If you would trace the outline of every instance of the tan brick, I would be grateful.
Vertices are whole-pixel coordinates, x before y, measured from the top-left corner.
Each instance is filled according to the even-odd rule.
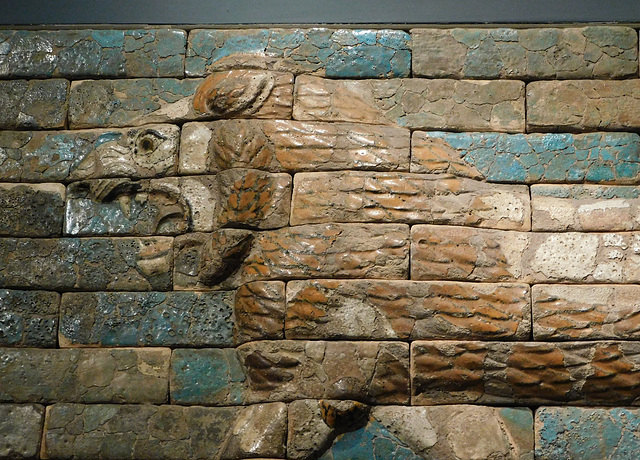
[[[276,172],[310,171],[352,169],[383,170],[409,170],[409,130],[395,127],[348,123],[303,122],[287,120],[221,120],[209,123],[195,122],[185,124],[182,131],[180,159],[180,171],[184,174],[198,174],[233,168],[252,168]]]
[[[618,81],[545,81],[535,82],[527,84],[527,129],[534,131],[584,131],[603,130],[608,131],[637,130],[640,126],[640,79]]]
[[[475,227],[522,230],[530,230],[530,215],[529,192],[526,186],[495,185],[451,176],[402,173],[341,172],[337,173],[300,173],[295,175],[291,220],[291,225],[326,222],[394,222],[463,225]]]
[[[624,339],[637,340],[640,336],[638,325],[638,317],[640,317],[640,307],[637,300],[640,296],[640,286],[634,285],[578,285],[574,286],[560,285],[534,285],[532,289],[533,332],[535,340],[583,340]]]
[[[640,187],[627,186],[569,185],[532,185],[531,190],[531,202],[533,218],[533,230],[542,231],[627,231],[640,229]]]
[[[171,350],[166,348],[126,349],[17,349],[1,348],[0,353],[0,373],[3,377],[2,391],[0,393],[0,402],[38,402],[43,403],[66,402],[101,403],[113,402],[124,403],[164,403],[167,399],[169,368]]]
[[[377,278],[402,279],[408,276],[409,229],[406,224],[316,224],[253,233],[247,230],[226,229],[213,234],[195,234],[183,235],[176,238],[174,289],[231,288],[252,281],[265,280],[332,277],[341,278]]]
[[[630,27],[597,26],[584,28],[480,29],[476,28],[430,29],[415,29],[411,30],[412,42],[412,71],[414,75],[430,77],[477,78],[557,79],[568,78],[616,78],[637,75],[638,67],[637,32]]]
[[[288,339],[412,339],[483,339],[500,338],[504,340],[526,340],[530,333],[530,303],[529,286],[521,284],[499,284],[403,281],[327,280],[312,280],[308,281],[292,281],[287,284],[287,314],[284,333]]]
[[[430,342],[413,342],[411,350],[412,370],[412,404],[421,405],[460,403],[493,404],[551,404],[640,405],[640,342],[567,342],[561,343],[529,342],[473,342],[435,341]]]
[[[546,282],[597,283],[634,283],[640,281],[640,232],[614,233],[530,233],[442,226],[418,225],[412,227],[411,278],[417,280],[437,279],[479,281],[518,281],[532,283]]]
[[[295,88],[293,118],[298,120],[341,121],[404,126],[413,129],[439,129],[469,131],[491,131],[524,132],[525,113],[524,108],[524,83],[517,81],[494,81],[406,79],[382,80],[331,80],[308,76],[301,76],[296,79]]]

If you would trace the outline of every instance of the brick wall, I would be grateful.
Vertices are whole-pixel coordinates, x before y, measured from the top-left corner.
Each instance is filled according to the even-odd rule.
[[[637,31],[628,27],[596,26],[586,28],[358,30],[301,29],[0,31],[0,458],[217,459],[274,458],[339,460],[356,459],[636,459],[640,443],[640,325],[640,90]]]

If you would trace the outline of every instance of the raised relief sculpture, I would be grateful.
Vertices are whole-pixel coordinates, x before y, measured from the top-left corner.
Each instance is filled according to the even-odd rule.
[[[195,95],[193,104],[196,111],[205,114],[210,114],[217,117],[231,117],[241,115],[250,115],[256,113],[262,106],[273,91],[276,80],[274,75],[269,72],[246,71],[238,72],[231,71],[227,72],[214,73],[208,76],[200,86]]]

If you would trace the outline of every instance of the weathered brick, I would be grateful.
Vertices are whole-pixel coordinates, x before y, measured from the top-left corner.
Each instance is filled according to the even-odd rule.
[[[126,177],[135,178],[171,175],[177,172],[177,165],[180,128],[172,125],[149,125],[138,128],[82,130],[76,131],[4,131],[0,132],[0,179],[6,181],[45,182],[110,177]]]
[[[299,398],[325,398],[356,399],[369,402],[404,404],[408,402],[409,389],[408,368],[409,353],[408,344],[388,342],[259,341],[244,344],[235,349],[177,349],[173,353],[171,376],[171,398],[173,403],[217,405],[242,404],[270,401],[286,401]]]
[[[135,126],[149,123],[179,122],[199,119],[233,117],[278,118],[290,118],[292,102],[293,78],[292,74],[261,71],[236,70],[214,73],[205,79],[199,78],[194,79],[148,78],[117,80],[97,80],[75,81],[71,84],[69,110],[69,123],[72,128]]]
[[[427,458],[450,459],[485,459],[496,458],[518,460],[532,459],[534,446],[533,425],[533,414],[529,408],[507,408],[460,405],[425,407],[387,406],[370,408],[355,401],[300,400],[292,402],[289,406],[290,434],[287,445],[287,458],[298,459],[316,458],[341,460],[358,458],[376,460],[396,459],[417,460]]]
[[[299,120],[330,121],[340,121],[403,126],[413,129],[433,129],[518,132],[525,131],[524,83],[517,81],[482,81],[441,79],[435,80],[421,79],[365,80],[356,81],[324,79],[305,75],[296,78],[293,118]]]
[[[261,229],[269,229],[283,227],[289,225],[289,216],[291,208],[291,199],[292,179],[289,174],[281,173],[277,174],[251,169],[231,169],[220,172],[218,176],[221,198],[221,208],[218,220],[220,227],[238,225]]]
[[[139,346],[233,346],[233,313],[235,296],[233,292],[223,291],[219,292],[154,292],[146,293],[124,292],[63,293],[60,311],[60,347],[78,346],[114,346],[118,347]]]
[[[619,186],[583,185],[532,185],[531,190],[531,201],[533,221],[533,230],[544,231],[627,231],[640,229],[640,187]]]
[[[640,137],[634,133],[594,133],[576,134],[560,133],[526,134],[420,132],[413,132],[411,171],[418,173],[448,173],[475,179],[483,179],[492,182],[539,183],[561,182],[640,183]]]
[[[406,173],[355,172],[350,171],[331,173],[300,173],[295,175],[291,212],[291,225],[327,222],[391,222],[444,224],[503,229],[529,230],[531,225],[529,190],[526,186],[493,185],[448,175],[426,175]]]
[[[277,172],[311,171],[349,169],[384,170],[409,170],[410,130],[394,127],[347,123],[302,122],[287,120],[221,120],[210,123],[193,122],[185,124],[182,131],[180,159],[180,172],[184,174],[199,174],[234,168],[252,168]]]
[[[558,407],[541,407],[536,410],[535,419],[535,458],[542,460],[563,460],[569,458],[578,458],[582,460],[590,460],[635,458],[640,447],[640,435],[637,430],[640,420],[640,410],[624,408],[614,408],[610,409],[598,408]]]
[[[406,278],[408,273],[409,229],[407,225],[397,224],[317,224],[253,233],[247,230],[222,230],[213,234],[196,233],[178,236],[175,243],[175,262],[174,289],[196,289],[216,287],[234,288],[251,281],[283,279],[336,277],[341,278],[378,278],[399,279]]]
[[[61,184],[14,184],[0,183],[0,236],[38,237],[57,236],[61,235],[64,212],[65,196],[65,187]]]
[[[242,343],[254,340],[275,339],[284,339],[285,303],[285,283],[280,281],[257,281],[240,286],[236,292],[234,308],[235,319],[234,328],[235,343]]]
[[[594,26],[581,28],[546,28],[524,29],[501,28],[485,29],[411,29],[412,47],[412,75],[425,77],[478,78],[559,79],[574,78],[616,78],[638,75],[638,39],[636,31],[628,27],[604,26]]]
[[[412,404],[421,405],[465,403],[486,404],[508,404],[531,405],[554,403],[588,405],[640,405],[640,342],[568,342],[556,343],[534,342],[472,342],[443,341],[421,342],[412,342],[411,354],[412,384]]]
[[[68,105],[69,81],[62,79],[51,79],[49,80],[18,80],[0,81],[0,106],[4,108],[0,113],[0,129],[48,129],[63,128],[67,117]]]
[[[411,58],[408,33],[398,30],[336,29],[317,28],[311,29],[250,29],[228,30],[197,29],[190,32],[185,72],[189,76],[201,76],[212,71],[240,68],[258,68],[291,72],[295,74],[308,73],[320,76],[347,78],[351,77],[364,78],[405,77],[409,75]]]
[[[532,291],[533,337],[537,340],[577,340],[624,339],[637,340],[640,336],[640,331],[637,325],[637,319],[640,314],[640,307],[637,300],[640,295],[640,286],[632,285],[592,286],[586,285],[569,286],[565,285],[534,285]]]
[[[23,405],[13,404],[0,404],[0,453],[0,457],[9,459],[30,458],[37,458],[43,429],[44,407],[36,404],[27,404]]]
[[[529,233],[459,227],[417,225],[412,228],[411,279],[420,280],[438,279],[478,281],[520,281],[529,283],[550,282],[595,283],[600,282],[635,283],[640,281],[640,232],[616,233]]]
[[[640,128],[640,79],[619,81],[590,81],[586,80],[534,82],[527,85],[527,129],[533,131],[587,131],[600,130],[604,131],[627,130],[636,130]]]
[[[0,76],[4,78],[38,77],[42,78],[57,77],[180,77],[184,75],[184,58],[186,46],[186,32],[182,30],[161,29],[111,30],[47,30],[34,31],[22,30],[0,30],[0,39],[3,47],[0,56]]]
[[[350,339],[354,340],[401,339],[481,339],[524,340],[530,337],[531,319],[529,286],[522,284],[498,284],[398,281],[332,280],[313,280],[309,281],[292,281],[287,284],[287,313],[285,325],[286,339]]]
[[[128,405],[102,404],[98,405],[56,404],[47,408],[42,453],[42,458],[147,459],[151,457],[166,459],[194,459],[217,458],[227,460],[264,455],[282,458],[285,452],[287,405],[280,403],[271,403],[240,408],[226,408],[186,407],[166,405]]]
[[[194,231],[211,231],[218,228],[218,216],[220,212],[218,180],[215,176],[192,176],[134,181],[127,178],[90,180],[72,183],[68,188],[64,230],[66,235],[169,235]]]
[[[60,297],[59,293],[44,291],[21,291],[0,289],[0,346],[13,346],[47,348],[55,348],[57,344],[57,335]]]
[[[0,286],[18,288],[64,290],[167,290],[171,288],[172,253],[172,237],[150,237],[146,238],[86,238],[30,239],[0,238],[0,264],[4,267],[0,274]]]
[[[195,92],[204,79],[142,78],[138,79],[72,81],[69,98],[69,125],[72,129],[102,127],[138,126],[149,123],[181,122],[199,117],[192,106]]]
[[[102,403],[114,402],[119,403],[164,403],[167,399],[169,366],[171,351],[167,349],[154,348],[142,349],[42,349],[0,348],[0,373],[3,377],[3,384],[0,390],[0,402],[34,402],[43,403],[66,402]]]

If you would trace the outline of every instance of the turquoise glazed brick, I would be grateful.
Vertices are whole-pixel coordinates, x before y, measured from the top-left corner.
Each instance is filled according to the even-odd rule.
[[[176,125],[149,125],[140,128],[81,130],[73,131],[0,131],[0,180],[16,182],[37,182],[60,181],[110,177],[123,177],[138,178],[164,176],[173,174],[177,171],[178,151],[180,131]],[[145,144],[150,148],[144,149]]]
[[[211,71],[232,68],[265,68],[288,71],[298,74],[309,73],[321,76],[341,78],[384,78],[405,77],[409,75],[411,62],[410,37],[407,32],[396,30],[335,30],[318,28],[314,29],[267,29],[229,30],[195,30],[190,33],[186,64],[186,76],[201,76]]]
[[[44,291],[20,291],[1,289],[0,294],[0,346],[17,346],[47,348],[55,348],[57,343],[58,315],[60,297],[59,293]]]
[[[415,132],[412,145],[412,172],[442,172],[457,165],[464,165],[465,175],[494,182],[531,183],[590,182],[595,183],[629,184],[640,182],[640,135],[633,133],[597,133],[575,134],[561,133],[529,134],[475,133]],[[446,152],[436,163],[428,153],[434,144]],[[434,164],[441,161],[447,166]]]
[[[61,345],[91,345],[124,347],[131,346],[234,346],[232,314],[235,296],[234,292],[220,291],[222,292],[155,292],[143,293],[127,292],[67,293],[63,295],[61,306],[60,335]]]
[[[92,77],[179,77],[184,75],[184,57],[186,49],[186,32],[182,30],[164,29],[136,30],[70,30],[48,31],[8,30],[0,31],[0,77],[9,78]]]
[[[413,452],[406,444],[401,441],[379,422],[374,420],[369,422],[366,426],[358,430],[339,435],[334,443],[320,458],[320,460],[385,460],[389,459],[402,460],[420,460],[422,457]]]
[[[536,445],[535,458],[541,460],[565,460],[569,459],[584,460],[628,460],[637,458],[640,447],[640,410],[620,408],[604,409],[598,408],[558,407],[542,407],[536,411],[536,420],[535,431]]]
[[[178,349],[173,352],[171,364],[171,401],[175,404],[233,405],[242,404],[246,388],[245,384],[246,378],[235,349]]]

